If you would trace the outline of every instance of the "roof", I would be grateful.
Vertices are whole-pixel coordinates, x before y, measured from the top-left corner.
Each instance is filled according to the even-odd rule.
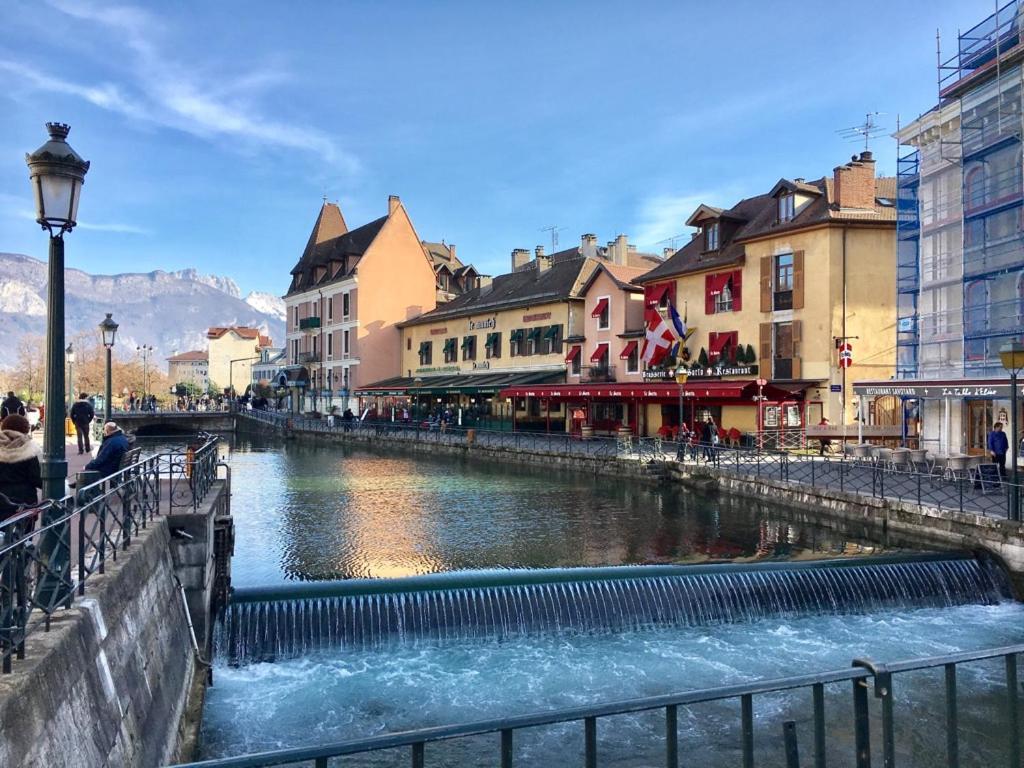
[[[581,297],[582,280],[586,279],[597,264],[597,259],[577,258],[556,263],[541,271],[534,267],[498,276],[489,284],[460,295],[438,308],[399,325],[403,327],[424,324],[448,318],[477,314],[495,309],[534,304],[543,301],[556,301]]]
[[[208,361],[208,353],[199,349],[178,354],[165,359],[169,362],[191,362]]]
[[[269,347],[273,346],[271,337],[261,334],[260,333],[258,342],[260,347]]]
[[[621,265],[608,264],[601,262],[582,286],[580,293],[585,295],[600,273],[607,273],[618,288],[630,292],[641,293],[642,289],[631,281],[647,273],[648,269],[641,267],[632,267]]]
[[[872,223],[895,226],[896,214],[895,204],[886,205],[883,200],[896,201],[896,177],[876,177],[875,206],[870,209],[840,209],[834,202],[834,186],[832,177],[825,177],[812,182],[794,182],[783,180],[774,185],[771,192],[742,200],[731,208],[722,212],[719,218],[728,220],[731,226],[720,233],[720,249],[710,252],[704,252],[704,238],[698,234],[662,264],[646,273],[636,282],[645,283],[672,276],[743,264],[745,256],[744,243],[753,239],[825,224],[853,222]],[[789,222],[777,222],[777,207],[775,195],[782,187],[809,194],[812,198]],[[697,212],[712,210],[709,206],[701,206]]]
[[[323,210],[302,256],[291,272],[293,279],[287,295],[343,279],[353,271],[359,258],[363,256],[388,220],[388,216],[384,216],[354,229],[324,240],[317,240],[316,236],[323,214]],[[341,267],[334,275],[328,267],[332,261],[340,263]],[[328,268],[319,279],[315,279],[315,270],[318,266]]]
[[[456,256],[452,254],[450,246],[443,242],[438,243],[422,241],[422,245],[429,259],[436,268],[442,265],[446,265],[450,268],[456,268],[462,264]]]
[[[242,338],[249,339],[259,340],[266,337],[261,335],[258,328],[244,327],[212,327],[207,330],[207,339],[215,339],[220,338],[230,331],[232,331]]]

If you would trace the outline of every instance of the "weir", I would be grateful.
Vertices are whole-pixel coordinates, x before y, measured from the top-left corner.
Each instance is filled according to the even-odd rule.
[[[218,622],[215,639],[216,653],[232,664],[293,658],[323,649],[369,649],[407,643],[509,638],[541,633],[616,632],[668,626],[694,626],[747,621],[782,615],[865,613],[879,610],[997,603],[1012,596],[1007,576],[994,562],[965,553],[888,556],[800,562],[456,572],[394,579],[361,579],[234,590]]]

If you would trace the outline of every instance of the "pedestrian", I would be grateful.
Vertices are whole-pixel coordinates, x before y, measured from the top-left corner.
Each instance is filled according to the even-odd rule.
[[[16,413],[6,416],[0,423],[0,495],[0,522],[16,514],[21,506],[32,506],[38,502],[37,489],[41,489],[40,446],[31,438],[29,422],[25,416]]]
[[[1008,439],[1002,428],[1003,426],[1001,422],[994,422],[992,431],[989,434],[987,440],[987,447],[994,463],[998,464],[1000,477],[1005,479],[1006,473],[1006,455],[1008,451]]]
[[[6,398],[0,404],[0,420],[10,415],[17,414],[17,415],[26,416],[26,411],[25,406],[21,400],[17,397],[13,391],[8,391]]]
[[[831,440],[825,437],[819,438],[819,455],[824,456],[826,452],[830,450],[831,444]],[[823,416],[818,425],[820,427],[825,427],[829,426],[829,420]]]
[[[86,465],[84,470],[97,472],[104,478],[116,473],[120,468],[120,464],[123,457],[128,451],[130,446],[126,436],[116,423],[111,421],[104,424],[104,436],[99,450],[95,458]]]
[[[70,417],[75,427],[77,438],[79,455],[91,451],[90,438],[90,426],[95,417],[95,412],[88,399],[88,394],[83,392],[72,406],[70,413]]]
[[[351,431],[355,416],[351,409],[352,408],[346,408],[342,416],[343,422],[344,431],[347,432]]]
[[[703,445],[702,454],[702,458],[708,461],[714,460],[714,444],[717,439],[717,431],[712,418],[709,416],[702,426],[701,437],[701,441]]]

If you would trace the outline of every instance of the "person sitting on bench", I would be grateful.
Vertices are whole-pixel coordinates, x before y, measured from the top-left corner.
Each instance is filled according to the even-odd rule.
[[[98,472],[101,478],[105,478],[119,471],[122,458],[128,451],[130,447],[127,437],[115,422],[106,422],[103,429],[104,436],[96,457],[85,466],[85,471]]]

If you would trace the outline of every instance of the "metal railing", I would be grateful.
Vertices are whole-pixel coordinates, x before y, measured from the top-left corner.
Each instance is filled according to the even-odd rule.
[[[410,424],[386,421],[350,421],[309,418],[268,411],[242,411],[239,415],[288,429],[303,432],[345,434],[367,442],[421,443],[475,447],[569,457],[589,457],[650,462],[672,461],[742,477],[773,479],[843,492],[973,514],[1015,519],[1011,508],[1013,484],[1004,477],[983,476],[975,469],[941,467],[932,462],[916,463],[886,459],[802,452],[819,441],[794,432],[760,440],[766,449],[758,451],[756,435],[753,448],[691,442],[678,442],[660,438],[605,436],[583,439],[577,434],[558,432],[507,432],[421,422]],[[1024,481],[1018,486],[1018,498],[1024,500]]]
[[[800,726],[810,731],[814,767],[822,768],[842,750],[847,738],[835,739],[836,722],[830,718],[832,752],[829,756],[829,731],[826,725],[826,690],[848,683],[852,690],[852,718],[847,722],[852,733],[853,760],[857,768],[869,768],[878,751],[885,766],[896,766],[896,693],[893,676],[942,668],[945,690],[944,715],[937,718],[944,723],[946,766],[960,767],[960,732],[958,710],[958,668],[963,664],[1003,658],[1005,671],[1005,693],[999,715],[992,720],[1002,727],[1007,766],[1020,767],[1021,751],[1018,657],[1024,650],[1024,644],[979,651],[972,651],[884,664],[856,658],[850,668],[532,714],[435,727],[309,747],[299,747],[184,764],[178,768],[255,768],[299,764],[328,768],[331,758],[385,750],[408,749],[412,768],[426,766],[426,744],[483,735],[498,735],[496,762],[503,768],[516,766],[515,735],[525,730],[569,723],[582,723],[584,740],[583,766],[594,768],[600,763],[599,720],[623,714],[663,711],[663,764],[670,768],[680,766],[680,737],[679,708],[722,701],[739,703],[740,717],[734,732],[744,768],[755,767],[755,701],[788,691],[810,694],[812,713],[809,724]],[[799,768],[798,722],[784,719],[779,725],[787,766]],[[914,725],[924,728],[919,710],[907,710],[907,720]],[[878,701],[877,726],[872,723],[869,689]],[[872,746],[872,731],[881,736],[878,750]],[[920,685],[917,677],[907,685]],[[763,723],[770,714],[758,719]]]
[[[102,479],[92,472],[79,474],[72,495],[35,506],[19,506],[15,514],[0,522],[0,668],[4,674],[12,671],[12,659],[24,659],[26,638],[39,629],[48,630],[55,612],[72,606],[76,598],[84,595],[89,577],[104,572],[108,560],[116,561],[149,522],[161,514],[196,512],[217,480],[218,457],[216,436],[201,434],[201,444],[181,452],[163,453],[143,458]]]

